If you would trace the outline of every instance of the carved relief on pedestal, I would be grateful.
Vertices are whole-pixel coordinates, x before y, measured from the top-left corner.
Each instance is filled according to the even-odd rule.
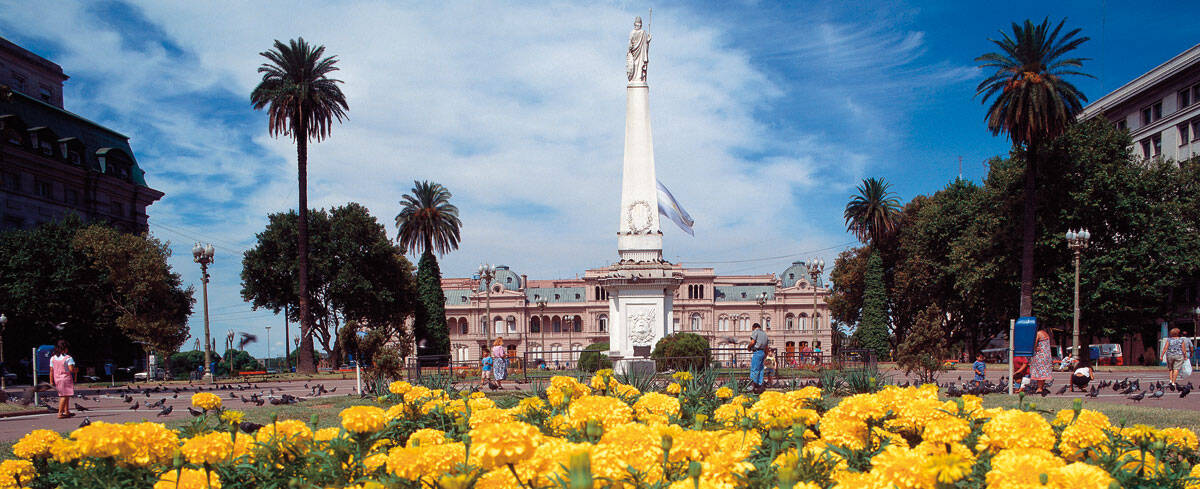
[[[626,317],[626,323],[628,327],[630,343],[635,346],[641,346],[652,345],[655,339],[655,326],[656,314],[655,309],[651,306],[642,306],[638,307],[630,307]]]

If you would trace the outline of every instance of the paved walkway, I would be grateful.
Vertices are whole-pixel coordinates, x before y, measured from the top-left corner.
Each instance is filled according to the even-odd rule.
[[[240,398],[258,394],[262,399],[278,398],[283,394],[306,398],[313,398],[313,385],[322,384],[332,392],[323,394],[317,397],[341,396],[354,393],[355,383],[353,379],[323,379],[325,380],[258,383],[233,385],[228,388],[223,384],[218,384],[216,388],[203,384],[163,384],[157,392],[153,391],[159,383],[143,383],[130,386],[132,392],[124,388],[80,389],[72,403],[71,411],[76,416],[66,419],[58,419],[56,412],[0,418],[0,442],[16,440],[33,429],[48,429],[65,433],[77,428],[84,419],[117,423],[146,420],[157,421],[174,420],[191,417],[187,409],[191,404],[191,395],[201,390],[213,392],[221,397],[225,406],[234,409],[257,407],[254,403],[244,403]],[[57,398],[52,391],[39,396],[39,400],[48,400],[57,410]],[[149,408],[144,406],[164,399],[163,407]],[[158,415],[167,405],[172,408],[172,413],[162,416]],[[132,395],[133,401],[128,403],[124,402],[124,395]],[[9,388],[9,392],[16,395],[21,389]],[[76,410],[76,404],[83,406],[87,411]],[[130,409],[135,402],[140,406],[137,410]],[[143,390],[148,388],[152,390],[147,397]],[[30,409],[38,409],[31,404]],[[87,398],[82,400],[78,394]]]

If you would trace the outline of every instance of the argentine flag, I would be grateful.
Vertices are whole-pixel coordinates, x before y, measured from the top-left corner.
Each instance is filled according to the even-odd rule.
[[[684,231],[690,235],[695,236],[692,228],[694,221],[687,212],[676,200],[668,189],[660,181],[656,181],[657,185],[658,209],[659,213],[674,222]]]

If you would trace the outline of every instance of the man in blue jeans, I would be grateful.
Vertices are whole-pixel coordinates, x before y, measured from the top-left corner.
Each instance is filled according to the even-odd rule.
[[[752,328],[750,347],[752,354],[750,370],[750,379],[753,385],[753,390],[757,392],[761,392],[766,389],[763,387],[764,375],[764,361],[769,341],[767,336],[759,323],[753,323]]]

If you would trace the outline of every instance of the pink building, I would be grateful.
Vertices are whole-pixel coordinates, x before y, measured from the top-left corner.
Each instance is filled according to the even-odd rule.
[[[582,278],[555,280],[531,280],[505,266],[498,266],[488,294],[481,280],[470,278],[446,278],[442,280],[446,301],[447,324],[450,330],[451,352],[454,361],[476,360],[488,339],[485,329],[490,308],[492,338],[502,337],[511,356],[522,357],[529,351],[531,362],[542,357],[548,362],[572,362],[576,356],[566,352],[580,350],[593,343],[608,341],[608,296],[597,280],[607,269],[586,270]],[[832,350],[832,333],[826,301],[828,292],[819,276],[815,288],[804,262],[795,262],[780,274],[719,276],[710,268],[679,268],[684,278],[673,298],[673,329],[677,332],[693,332],[704,336],[714,348],[737,348],[745,350],[753,322],[763,324],[783,361],[795,362],[802,348],[817,346],[826,354]]]

